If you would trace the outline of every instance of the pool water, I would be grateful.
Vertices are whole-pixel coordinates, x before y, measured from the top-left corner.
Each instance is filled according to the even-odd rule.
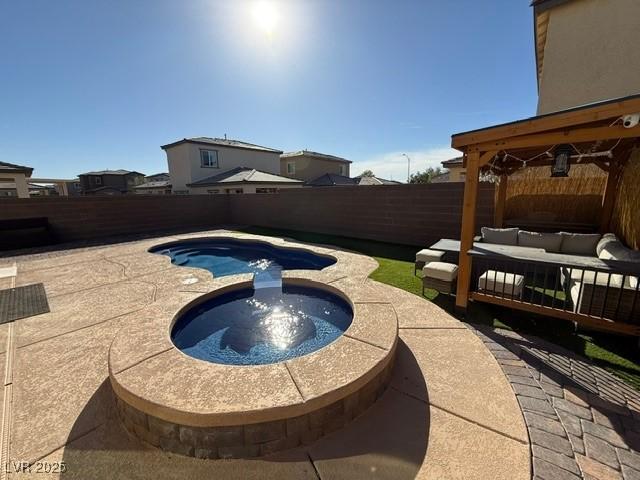
[[[237,365],[259,365],[279,362],[311,353],[334,341],[350,326],[354,313],[348,302],[337,295],[322,289],[311,287],[285,284],[280,288],[246,288],[225,293],[202,303],[185,313],[175,324],[171,333],[172,342],[186,354],[199,359],[215,363]]]
[[[188,241],[161,246],[149,251],[169,256],[175,265],[203,268],[213,273],[217,277],[245,273],[257,273],[278,265],[283,270],[301,269],[320,270],[335,263],[335,259],[318,255],[311,252],[276,247],[271,245],[257,242],[246,242],[227,239],[206,239],[208,240]]]

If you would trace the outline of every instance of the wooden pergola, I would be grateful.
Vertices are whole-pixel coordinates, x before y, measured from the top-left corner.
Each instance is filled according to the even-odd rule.
[[[527,167],[553,165],[553,148],[559,145],[571,145],[576,151],[587,154],[579,158],[581,164],[593,163],[608,174],[606,185],[602,201],[601,232],[608,231],[615,203],[618,182],[635,143],[640,136],[640,125],[626,129],[622,122],[622,116],[640,113],[640,94],[509,123],[452,135],[452,147],[463,153],[466,170],[456,302],[457,309],[466,309],[470,295],[470,287],[472,272],[472,258],[468,253],[472,248],[476,232],[475,217],[479,178],[482,173],[491,171],[499,180],[495,209],[495,226],[503,226],[508,177],[517,170]],[[607,150],[612,152],[612,157],[606,154]]]

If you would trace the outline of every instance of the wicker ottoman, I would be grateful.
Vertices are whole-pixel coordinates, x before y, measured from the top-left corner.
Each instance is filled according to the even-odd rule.
[[[422,281],[423,289],[423,296],[425,288],[430,288],[442,293],[454,293],[458,269],[457,265],[443,262],[436,261],[427,263],[422,269],[423,275]]]
[[[524,276],[518,274],[508,273],[500,271],[488,270],[481,275],[478,282],[478,286],[479,290],[483,290],[497,296],[508,298],[520,298],[522,295],[524,284]]]
[[[416,258],[414,268],[414,275],[420,270],[428,263],[433,262],[440,262],[444,253],[443,251],[439,251],[428,249],[423,249],[416,254]]]

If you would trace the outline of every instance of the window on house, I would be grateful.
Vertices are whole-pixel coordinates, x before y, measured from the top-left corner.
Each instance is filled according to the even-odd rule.
[[[219,189],[208,189],[207,192],[209,194],[219,194]]]
[[[340,167],[340,175],[346,176],[347,174],[347,169],[345,165],[341,164]]]
[[[97,185],[101,185],[102,183],[102,178],[98,176],[94,177],[94,180]]]
[[[174,190],[173,193],[179,195],[185,195],[189,193],[189,191],[187,190]]]
[[[290,175],[294,175],[296,172],[295,166],[295,162],[288,162],[287,165],[287,174]]]
[[[218,168],[218,152],[215,150],[200,150],[201,162],[201,166],[205,168]]]
[[[243,193],[243,189],[241,188],[229,188],[224,190],[227,192],[225,193],[230,194],[241,194]]]
[[[277,188],[256,188],[256,193],[275,193],[278,191]]]

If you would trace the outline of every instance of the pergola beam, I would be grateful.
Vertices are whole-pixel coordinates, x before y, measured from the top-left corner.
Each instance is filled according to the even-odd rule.
[[[468,145],[484,143],[511,137],[533,134],[550,130],[556,130],[583,124],[618,118],[624,115],[640,112],[640,95],[606,102],[596,105],[591,105],[556,113],[550,114],[479,130],[452,135],[452,147],[461,150]]]
[[[638,137],[640,137],[640,125],[632,128],[626,128],[620,125],[612,126],[572,129],[529,135],[525,135],[508,138],[467,146],[467,153],[475,151],[521,149],[537,147],[545,148],[543,147],[559,144],[587,142]]]

